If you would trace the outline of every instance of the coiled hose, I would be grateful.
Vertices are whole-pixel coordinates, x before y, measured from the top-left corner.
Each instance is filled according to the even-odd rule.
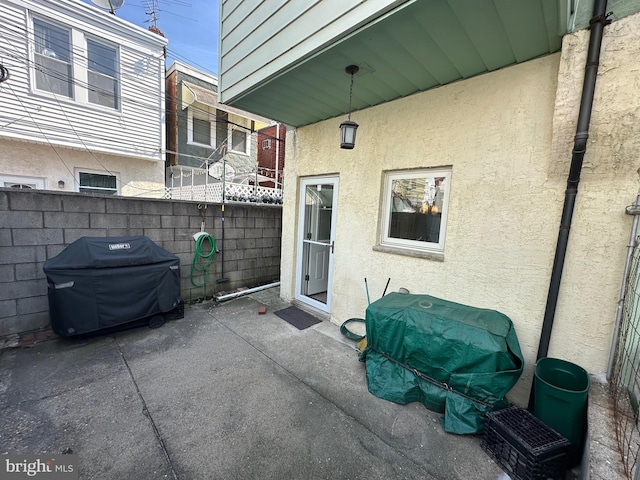
[[[196,240],[195,251],[193,259],[190,278],[193,285],[198,287],[202,286],[206,287],[208,280],[208,269],[213,262],[216,251],[217,251],[215,238],[207,233],[201,233]],[[194,281],[194,274],[198,274],[202,273],[204,277],[203,282],[199,284]],[[205,242],[209,242],[210,249],[207,253],[203,253]]]

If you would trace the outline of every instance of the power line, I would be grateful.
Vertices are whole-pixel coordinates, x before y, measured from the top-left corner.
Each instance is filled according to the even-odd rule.
[[[91,91],[111,94],[113,92],[98,88],[88,82],[79,81],[75,76],[64,75],[54,70],[48,69],[24,56],[8,37],[21,42],[26,39],[27,44],[31,43],[29,36],[31,32],[27,29],[16,27],[21,33],[15,30],[9,30],[6,34],[0,30],[1,35],[10,43],[16,53],[8,55],[28,69],[34,68],[43,73],[45,81],[49,82],[49,77],[56,78]],[[93,131],[81,136],[74,126],[60,101],[59,96],[51,92],[60,112],[64,115],[69,127],[58,125],[47,126],[47,130],[61,134],[66,134],[78,139],[84,148],[102,168],[106,172],[121,182],[119,178],[115,175],[96,157],[83,138],[101,139],[107,141],[113,139],[99,136]],[[72,176],[75,182],[79,183],[75,176],[56,149],[50,139],[41,126],[35,119],[21,98],[10,85],[11,92],[20,103],[26,114],[16,118],[5,117],[9,122],[1,127],[4,131],[13,131],[17,133],[25,133],[23,129],[15,128],[19,126],[28,126],[29,122],[25,121],[25,116],[29,117],[32,125],[36,127],[42,136],[52,148],[66,169]],[[209,119],[213,118],[216,123],[221,122],[251,131],[253,139],[255,131],[249,127],[230,121],[226,113],[219,114],[217,108],[213,114],[208,109],[204,109],[192,104],[188,107],[190,112],[206,114]],[[109,64],[99,62],[94,54],[90,60],[88,49],[87,56],[77,55],[78,46],[69,42],[66,48],[74,50],[74,62],[69,62],[70,65],[81,59],[87,60],[88,65],[110,68]],[[130,98],[118,96],[119,101],[129,103],[161,113],[166,111],[162,106],[147,104],[140,101],[136,98]],[[138,92],[147,96],[153,98],[156,92],[144,87],[141,83],[134,83]],[[210,160],[212,156],[226,146],[228,139],[224,140],[206,157],[202,157],[205,161],[202,165]],[[178,108],[175,114],[178,120],[188,118],[189,114]],[[166,99],[177,101],[178,99],[168,95],[164,97],[158,94],[154,99],[162,103]],[[179,156],[184,154],[177,152],[172,152],[161,147],[152,150],[159,153],[174,153]],[[147,192],[159,192],[161,189],[145,189],[129,185],[130,187]],[[123,78],[118,74],[115,80],[122,86]],[[262,133],[264,136],[280,141],[282,139]],[[98,55],[99,58],[110,60],[107,56]],[[40,104],[35,110],[39,113],[42,107]],[[156,67],[161,68],[163,62],[158,62]],[[52,45],[62,46],[53,40]],[[164,76],[160,76],[160,82],[165,81]],[[162,57],[151,57],[156,61]],[[6,72],[8,77],[8,69],[4,67]],[[124,78],[130,78],[127,74]],[[121,144],[128,146],[125,142]]]
[[[75,44],[67,43],[62,43],[54,38],[48,40],[49,44],[60,49],[73,49],[74,57],[74,61],[80,61],[85,62],[89,65],[93,65],[108,70],[115,70],[111,64],[99,62],[96,57],[104,59],[110,59],[104,55],[95,54],[89,59],[88,52],[84,55],[75,51],[77,50],[84,51]],[[63,80],[74,80],[74,83],[81,85],[83,84],[92,91],[103,93],[110,93],[112,92],[97,87],[93,85],[70,78],[59,72],[49,69],[44,68],[36,63],[36,67],[55,78]],[[17,26],[10,26],[15,28],[12,36],[14,40],[25,41],[30,42],[30,36],[35,36],[35,31],[28,28],[24,28]],[[123,75],[122,71],[118,72],[114,71],[112,77],[118,80],[125,78],[131,78],[130,74]],[[22,55],[14,55],[14,57],[21,60],[29,66],[34,63]],[[193,66],[197,66],[191,59],[184,57],[189,64]],[[137,87],[140,92],[147,93],[143,86]],[[140,103],[140,105],[150,108],[155,108],[154,106]],[[155,60],[159,60],[163,57],[151,57]],[[139,85],[138,81],[133,85]],[[137,99],[129,99],[133,102]],[[162,66],[159,62],[158,67]],[[73,63],[67,62],[71,65]],[[4,35],[4,32],[0,32]]]
[[[61,156],[53,144],[49,140],[47,136],[40,130],[42,135],[48,142],[50,146],[54,152],[65,168],[71,175],[75,181],[75,176],[71,170]],[[14,94],[25,110],[25,111],[31,118],[31,115],[22,102],[19,96],[15,94],[13,88],[9,83],[8,87]],[[32,117],[32,121],[39,127],[37,123]]]
[[[34,68],[46,75],[68,82],[71,82],[90,91],[101,93],[112,93],[96,87],[88,83],[42,66],[18,53],[10,56],[28,68]],[[215,117],[216,121],[223,121],[235,126],[241,128],[251,131],[251,128],[228,119],[228,117],[222,116],[217,113],[213,114],[208,110],[192,104],[189,108],[192,112],[204,114]],[[136,97],[121,96],[117,97],[122,101],[126,101],[135,105],[160,114],[166,110],[154,103],[153,104],[147,103]],[[152,97],[157,94],[156,92],[144,87],[139,83],[135,83],[132,91]],[[178,98],[170,95],[166,93],[164,97],[159,95],[154,99],[157,101],[169,100],[178,101]],[[22,40],[29,37],[14,37],[15,40]],[[4,32],[0,32],[7,40],[8,39]],[[84,61],[88,57],[79,57]],[[17,47],[13,46],[15,51],[18,51]],[[276,140],[281,140],[276,137],[271,137]]]

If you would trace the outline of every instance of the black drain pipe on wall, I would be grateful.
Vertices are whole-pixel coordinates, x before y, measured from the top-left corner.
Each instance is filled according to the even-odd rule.
[[[604,28],[610,22],[606,13],[607,0],[595,0],[593,17],[590,21],[590,38],[581,101],[567,186],[553,267],[537,356],[537,360],[547,356],[557,303],[568,240],[583,161],[586,150],[599,60]]]

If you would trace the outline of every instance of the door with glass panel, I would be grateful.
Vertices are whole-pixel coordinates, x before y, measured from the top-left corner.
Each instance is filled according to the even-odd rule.
[[[337,205],[338,177],[317,177],[301,179],[301,194],[299,208],[299,230],[296,293],[297,299],[323,311],[330,312],[331,304],[331,286],[333,271],[333,255],[335,248],[335,232]]]

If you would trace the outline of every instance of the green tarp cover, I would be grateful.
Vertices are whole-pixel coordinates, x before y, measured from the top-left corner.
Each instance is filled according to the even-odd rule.
[[[444,431],[461,434],[477,434],[483,431],[485,413],[507,406],[505,395],[514,385],[522,373],[524,362],[512,321],[506,315],[494,310],[476,308],[425,295],[390,293],[369,305],[366,312],[366,330],[367,346],[359,358],[365,362],[368,388],[371,393],[381,398],[402,404],[420,400],[428,409],[444,414],[442,421]]]

